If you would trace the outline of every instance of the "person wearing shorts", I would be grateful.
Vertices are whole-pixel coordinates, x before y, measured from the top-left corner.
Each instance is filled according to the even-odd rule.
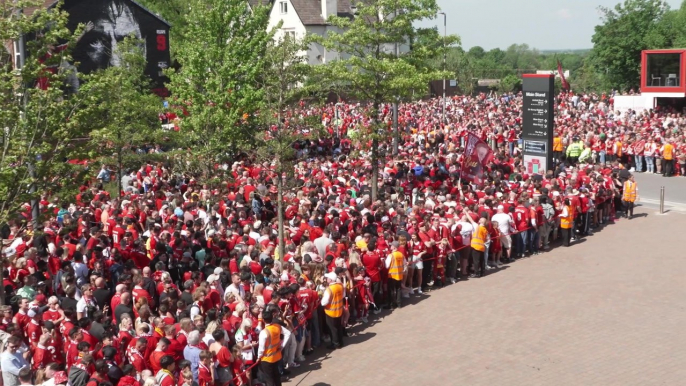
[[[427,248],[424,242],[420,239],[416,233],[412,235],[409,244],[411,248],[412,254],[412,259],[411,266],[418,275],[417,281],[418,285],[417,293],[422,295],[422,278],[424,265],[422,259],[426,254]],[[414,293],[414,288],[412,284],[413,277],[409,278],[408,286],[410,289],[410,293]]]

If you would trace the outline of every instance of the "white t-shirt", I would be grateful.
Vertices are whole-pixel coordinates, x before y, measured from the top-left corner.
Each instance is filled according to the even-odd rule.
[[[40,386],[54,386],[55,384],[54,378],[52,378],[42,383]]]
[[[205,334],[202,339],[205,344],[209,347],[211,344],[215,342],[214,338],[209,334]]]
[[[81,284],[87,282],[89,270],[87,265],[82,262],[80,262],[74,261],[72,264],[77,281],[78,284]]]
[[[240,327],[235,334],[235,339],[236,343],[241,343],[245,346],[250,345],[252,341],[251,335],[243,332]],[[241,350],[241,356],[244,361],[253,361],[253,350]]]
[[[233,283],[228,286],[224,292],[224,297],[226,297],[228,293],[232,292],[235,296],[239,297],[240,296],[243,300],[245,296],[245,292],[244,289],[242,285],[235,286]]]
[[[461,225],[461,230],[460,232],[462,237],[463,243],[464,246],[468,246],[471,245],[471,239],[472,233],[474,230],[474,228],[471,223],[467,222],[458,222],[457,224]]]
[[[491,221],[494,221],[498,223],[498,227],[502,235],[509,235],[511,227],[510,223],[512,221],[509,215],[505,213],[496,213],[491,219]]]
[[[97,308],[97,303],[96,305],[95,301],[87,302],[85,298],[83,296],[77,303],[76,307],[76,311],[84,314],[84,316],[93,316],[91,315],[87,315],[87,308],[89,305]]]

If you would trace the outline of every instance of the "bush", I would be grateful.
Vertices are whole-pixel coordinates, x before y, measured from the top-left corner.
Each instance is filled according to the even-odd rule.
[[[511,74],[501,79],[497,87],[499,92],[505,93],[506,92],[517,92],[521,90],[522,86],[522,81],[520,77]]]

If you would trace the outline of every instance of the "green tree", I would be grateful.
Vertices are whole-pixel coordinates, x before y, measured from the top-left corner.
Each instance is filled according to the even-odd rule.
[[[457,82],[460,92],[466,95],[471,95],[474,91],[476,87],[476,64],[478,60],[474,58],[458,46],[459,47],[449,47],[446,60],[446,70],[451,73],[454,78]],[[440,70],[443,68],[443,59],[441,55],[437,57],[433,58],[428,62],[432,69]]]
[[[294,168],[297,161],[297,153],[293,145],[295,141],[302,139],[303,115],[296,110],[296,103],[300,99],[303,89],[298,86],[305,81],[310,66],[306,65],[306,58],[302,53],[306,51],[307,43],[295,39],[286,34],[283,38],[270,42],[265,54],[265,66],[259,85],[265,92],[258,120],[263,129],[256,134],[256,140],[259,145],[255,147],[257,156],[262,162],[266,161],[271,163],[274,167],[274,176],[273,181],[277,188],[278,254],[282,258],[285,254],[285,243],[284,190],[295,187]],[[316,136],[315,132],[308,130],[309,135]]]
[[[651,31],[646,37],[646,44],[655,48],[681,48],[686,47],[686,1],[684,1],[679,9],[667,11],[655,29]]]
[[[495,63],[499,63],[503,62],[506,53],[499,48],[495,48],[490,50],[486,53],[485,57]]]
[[[77,113],[77,118],[82,121],[91,123],[90,136],[93,146],[90,150],[94,155],[103,156],[117,155],[118,191],[121,192],[122,154],[132,144],[140,144],[158,141],[166,135],[162,131],[158,116],[162,103],[159,97],[152,93],[149,78],[144,74],[146,63],[143,48],[144,43],[128,36],[117,48],[121,66],[107,68],[91,74],[85,78],[86,82],[79,91],[90,95],[90,105]]]
[[[576,70],[571,72],[569,81],[572,89],[586,92],[598,90],[599,86],[602,82],[602,76],[587,57],[583,62],[582,66]]]
[[[521,89],[522,82],[521,78],[515,75],[509,75],[500,80],[497,87],[498,91],[503,93],[517,91]]]
[[[510,68],[514,70],[534,70],[538,69],[540,64],[537,58],[539,55],[537,50],[531,48],[526,44],[513,44],[506,50],[502,59],[502,62]]]
[[[618,4],[612,9],[603,7],[599,8],[603,15],[603,23],[595,27],[595,32],[592,38],[594,45],[590,55],[594,66],[603,74],[605,88],[612,87],[625,90],[638,87],[640,83],[640,69],[641,51],[649,48],[653,49],[665,47],[669,41],[668,37],[663,36],[665,29],[662,22],[669,9],[668,5],[663,0],[625,0],[622,4]]]
[[[58,6],[49,11],[43,8],[43,0],[18,0],[0,3],[0,38],[3,42],[26,41],[26,51],[19,69],[14,69],[13,63],[5,61],[0,66],[0,127],[4,129],[0,135],[0,224],[6,224],[19,216],[23,204],[33,200],[36,213],[38,199],[44,192],[68,189],[78,180],[75,169],[66,160],[78,154],[80,149],[74,139],[83,137],[82,127],[75,118],[75,114],[87,101],[87,95],[65,94],[62,89],[66,76],[76,76],[71,66],[61,65],[70,59],[68,51],[55,49],[60,43],[74,43],[77,37],[66,28],[67,16]],[[0,288],[0,303],[4,300],[3,288]],[[39,219],[34,215],[33,220],[36,225]]]
[[[476,59],[481,59],[485,56],[486,52],[482,47],[478,46],[473,46],[475,47],[471,47],[468,51],[469,56],[470,56]]]
[[[452,49],[448,56],[450,65],[448,69],[455,74],[456,81],[460,91],[466,95],[471,95],[475,90],[478,80],[475,73],[475,62],[477,61],[463,51],[461,52]]]
[[[436,41],[437,34],[429,34],[415,27],[418,21],[429,18],[434,18],[439,10],[435,0],[371,0],[356,2],[356,15],[352,18],[332,16],[327,21],[340,32],[329,31],[326,36],[313,35],[311,40],[324,46],[327,50],[339,53],[339,59],[314,68],[315,78],[318,82],[355,98],[370,102],[372,106],[369,117],[373,123],[366,128],[359,128],[364,142],[372,141],[370,150],[372,169],[371,190],[372,200],[376,200],[378,187],[379,140],[389,139],[380,114],[381,104],[393,102],[401,98],[412,98],[413,92],[418,96],[425,96],[429,81],[451,76],[446,72],[435,70],[428,64],[428,60],[437,56],[444,45],[449,47],[458,41],[457,36],[440,37],[440,41]],[[428,38],[434,35],[434,41]]]
[[[185,106],[189,114],[182,122],[182,130],[186,136],[189,144],[194,145],[194,156],[206,158],[209,164],[218,158],[225,158],[253,143],[254,133],[250,128],[255,126],[250,124],[264,97],[265,90],[256,87],[265,66],[265,52],[273,36],[273,31],[268,31],[269,9],[262,5],[250,10],[244,0],[190,0],[185,37],[177,44],[176,53],[181,69],[168,71],[170,81],[168,88],[177,100],[177,104]]]

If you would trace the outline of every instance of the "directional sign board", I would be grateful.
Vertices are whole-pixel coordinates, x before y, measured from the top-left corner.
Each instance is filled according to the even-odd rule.
[[[553,168],[552,157],[552,147],[554,120],[554,75],[524,74],[523,79],[523,114],[522,131],[524,162],[529,172],[545,174],[546,170]]]

